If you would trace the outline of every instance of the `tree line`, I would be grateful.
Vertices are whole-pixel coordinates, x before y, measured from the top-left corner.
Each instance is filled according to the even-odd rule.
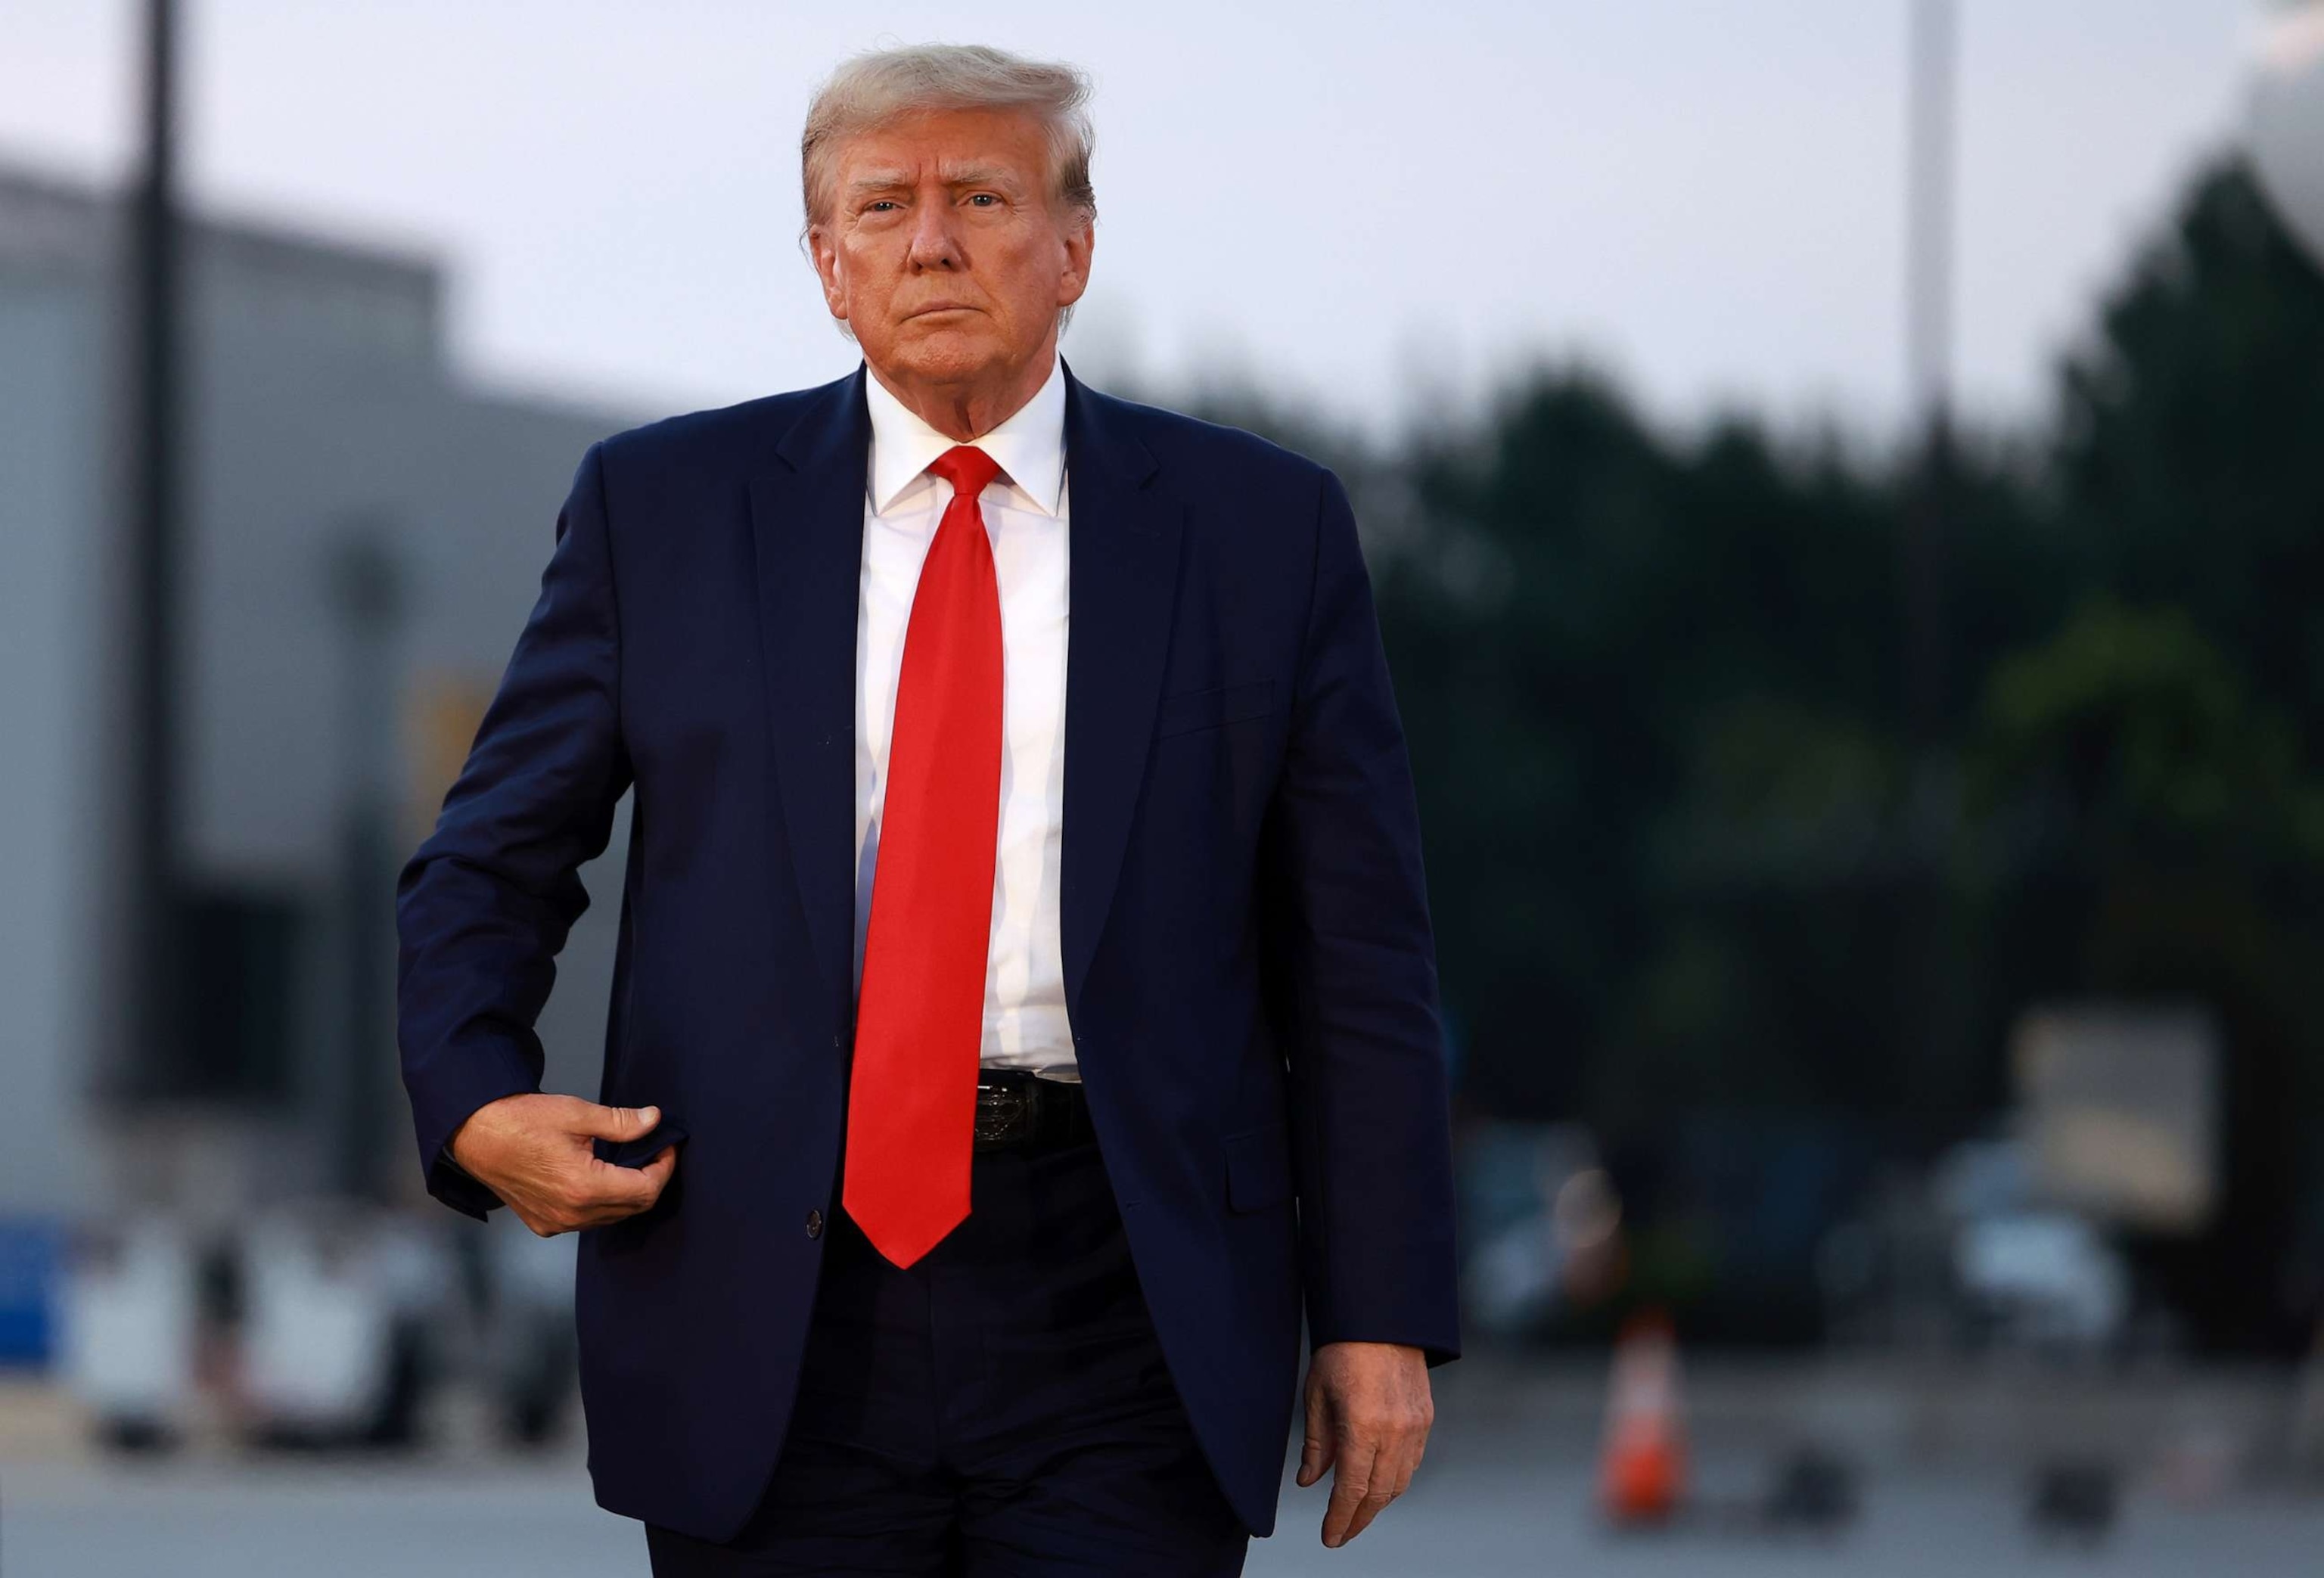
[[[2245,170],[2230,161],[2200,173],[2106,296],[2039,423],[1868,459],[1839,438],[1784,439],[1743,416],[1683,437],[1659,429],[1587,369],[1550,368],[1508,390],[1482,420],[1382,448],[1351,442],[1250,402],[1218,401],[1219,413],[1333,462],[1357,496],[1418,785],[1443,980],[1465,1111],[1586,1121],[1612,1144],[1646,1144],[1689,1112],[1811,1114],[1918,1158],[1987,1123],[2006,1100],[2007,1028],[2030,1004],[2089,995],[2209,1004],[2227,1039],[2224,1209],[2199,1244],[2153,1247],[2143,1265],[2214,1343],[2285,1342],[2324,1257],[2324,277],[2274,223]],[[1905,545],[1915,510],[1935,512],[1935,641],[1915,693]]]

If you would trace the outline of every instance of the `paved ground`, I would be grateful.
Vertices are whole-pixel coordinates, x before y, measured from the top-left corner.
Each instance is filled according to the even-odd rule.
[[[2245,1499],[2200,1512],[2134,1499],[2116,1538],[2093,1555],[2040,1550],[2023,1530],[2015,1489],[2006,1480],[1876,1478],[1867,1486],[1868,1517],[1855,1532],[1827,1546],[1695,1533],[1618,1542],[1600,1533],[1588,1511],[1588,1468],[1563,1450],[1549,1462],[1508,1439],[1474,1433],[1439,1444],[1422,1483],[1383,1522],[1342,1553],[1315,1544],[1320,1493],[1286,1490],[1281,1532],[1252,1548],[1253,1578],[1502,1578],[1607,1574],[1615,1578],[1807,1573],[1868,1578],[2001,1578],[2052,1573],[2137,1578],[2324,1573],[2324,1502]],[[634,1527],[593,1508],[576,1459],[526,1467],[229,1464],[137,1468],[88,1464],[0,1467],[0,1578],[642,1578],[643,1545]]]
[[[1349,1549],[1327,1553],[1315,1542],[1324,1494],[1286,1487],[1278,1535],[1252,1547],[1251,1578],[1675,1578],[1831,1573],[1835,1578],[2012,1578],[2056,1573],[2102,1578],[2324,1578],[2324,1499],[2239,1493],[2203,1509],[2177,1505],[2144,1489],[2175,1432],[2193,1421],[2218,1437],[2264,1441],[2286,1390],[2282,1376],[2185,1376],[2165,1382],[1986,1372],[1901,1379],[1893,1370],[1821,1364],[1698,1368],[1688,1383],[1689,1426],[1699,1448],[1698,1491],[1710,1506],[1740,1506],[1765,1481],[1771,1445],[1813,1435],[1867,1465],[1862,1524],[1827,1546],[1720,1531],[1716,1514],[1668,1536],[1618,1541],[1604,1534],[1591,1511],[1591,1463],[1604,1384],[1600,1366],[1542,1369],[1467,1360],[1440,1375],[1439,1429],[1415,1490]],[[636,1527],[592,1504],[577,1444],[531,1463],[490,1455],[480,1416],[445,1415],[446,1455],[420,1462],[241,1460],[217,1444],[188,1459],[143,1463],[89,1459],[79,1419],[52,1390],[21,1387],[0,1394],[0,1578],[644,1578],[643,1539]],[[2022,1463],[2037,1452],[2105,1455],[2141,1470],[2115,1538],[2092,1554],[2039,1547],[2024,1525]]]

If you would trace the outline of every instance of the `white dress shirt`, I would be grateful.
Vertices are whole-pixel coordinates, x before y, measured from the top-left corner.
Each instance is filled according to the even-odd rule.
[[[1003,648],[1003,722],[997,856],[980,1056],[982,1065],[1031,1068],[1069,1066],[1075,1061],[1065,1003],[1059,923],[1068,600],[1068,503],[1065,485],[1063,365],[1056,365],[1029,402],[974,442],[1002,471],[980,497],[998,576]],[[884,802],[896,692],[917,579],[952,489],[926,467],[955,444],[897,400],[867,369],[865,383],[872,429],[857,630],[855,797],[856,872],[854,980],[859,991]]]

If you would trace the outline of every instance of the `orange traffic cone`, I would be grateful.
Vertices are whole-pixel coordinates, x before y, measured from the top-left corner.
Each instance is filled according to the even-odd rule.
[[[1617,1527],[1631,1527],[1664,1522],[1676,1511],[1684,1492],[1685,1460],[1679,1402],[1679,1368],[1674,1328],[1666,1316],[1655,1313],[1633,1316],[1618,1337],[1614,1352],[1602,1455],[1600,1493],[1607,1517]]]

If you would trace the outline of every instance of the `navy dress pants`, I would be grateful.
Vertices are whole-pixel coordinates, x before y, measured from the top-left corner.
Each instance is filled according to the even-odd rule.
[[[1095,1143],[1084,1140],[1049,1151],[991,1150],[974,1157],[970,1217],[916,1265],[899,1271],[881,1257],[843,1210],[834,1210],[798,1395],[782,1455],[761,1502],[737,1538],[721,1546],[650,1525],[647,1537],[656,1578],[864,1574],[1014,1578],[1150,1574],[1157,1578],[1231,1578],[1241,1572],[1248,1538],[1204,1461],[1164,1363]]]

